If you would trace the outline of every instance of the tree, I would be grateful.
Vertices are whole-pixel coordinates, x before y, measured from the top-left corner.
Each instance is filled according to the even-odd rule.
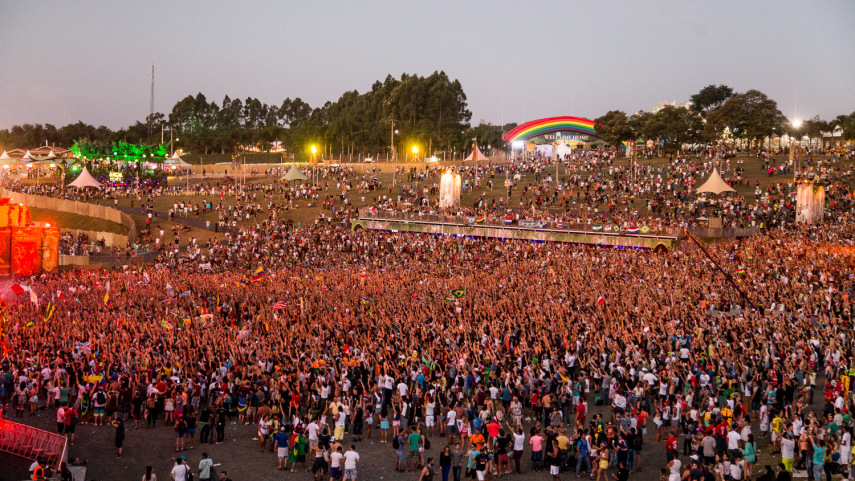
[[[616,145],[620,142],[630,140],[634,137],[634,132],[626,115],[623,111],[612,110],[594,120],[596,125],[595,128],[597,132],[608,145]]]
[[[710,85],[705,87],[698,93],[690,97],[691,101],[691,109],[704,117],[708,112],[716,109],[725,103],[729,99],[736,95],[733,89],[724,85]]]
[[[843,140],[855,140],[855,110],[851,114],[847,115],[840,115],[836,117],[833,123],[835,126],[839,126],[843,132]]]
[[[725,129],[729,129],[734,138],[742,139],[751,142],[763,139],[772,135],[776,132],[783,132],[787,122],[786,118],[778,108],[776,102],[757,90],[750,90],[731,98],[718,108],[707,113],[705,133],[709,140],[716,140],[721,138]]]

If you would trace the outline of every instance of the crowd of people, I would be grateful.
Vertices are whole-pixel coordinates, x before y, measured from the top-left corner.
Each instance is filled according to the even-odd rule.
[[[477,479],[548,470],[554,480],[571,475],[623,481],[645,468],[670,480],[786,480],[798,468],[817,481],[840,472],[848,479],[851,445],[855,353],[851,334],[855,227],[849,201],[849,174],[830,172],[829,222],[812,227],[770,222],[760,236],[720,241],[698,250],[688,243],[668,254],[577,245],[351,230],[343,223],[296,224],[277,213],[276,190],[239,191],[243,207],[214,201],[204,207],[237,220],[223,240],[206,241],[147,265],[100,271],[69,271],[35,277],[29,285],[33,296],[8,296],[3,328],[0,394],[7,416],[24,422],[43,406],[56,413],[57,429],[73,442],[78,423],[115,426],[118,454],[122,455],[118,429],[133,428],[173,431],[177,459],[190,447],[226,442],[230,422],[255,425],[255,439],[237,442],[271,454],[270,469],[313,471],[316,478],[357,479],[360,443],[369,439],[390,444],[389,455],[362,458],[360,466],[387,463],[422,479]],[[654,444],[664,446],[664,458],[645,456]]]

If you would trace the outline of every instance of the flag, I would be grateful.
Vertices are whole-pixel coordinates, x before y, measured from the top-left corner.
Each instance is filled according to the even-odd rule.
[[[122,285],[120,289],[120,295],[121,295],[127,292],[127,289],[125,284],[123,282]]]
[[[38,307],[39,301],[38,303],[38,298],[33,289],[28,287],[30,298],[31,302],[37,305]]]
[[[25,289],[19,284],[13,284],[10,288],[15,295],[19,296],[25,292]]]
[[[636,234],[640,233],[640,227],[636,226],[632,226],[628,227],[626,232],[630,234]]]
[[[125,321],[124,316],[125,315],[121,314],[117,322],[117,329],[120,329],[124,322]]]
[[[179,294],[179,298],[182,297],[191,295],[191,293],[190,289]]]
[[[252,283],[256,283],[261,282],[261,280],[266,274],[262,266],[259,266],[253,274],[251,278]]]
[[[166,328],[169,330],[171,330],[173,326],[168,321],[162,320],[161,321],[161,326]]]
[[[62,299],[64,296],[64,295],[63,291],[59,290],[58,290],[56,294],[56,298],[58,299]]]
[[[596,232],[600,232],[603,231],[603,225],[601,224],[593,224],[592,229],[592,231]]]
[[[737,274],[741,276],[747,275],[745,269],[741,268],[737,270]]]
[[[456,299],[459,299],[464,297],[466,293],[465,288],[459,288],[451,291],[451,295]]]
[[[600,295],[597,300],[596,303],[596,305],[600,305],[604,303],[605,303],[606,300],[604,295]]]
[[[485,222],[485,218],[484,216],[480,216],[475,219],[476,223],[483,223]]]
[[[366,297],[361,297],[361,304],[365,305],[369,303],[369,299]]]
[[[169,298],[175,297],[175,291],[173,287],[172,287],[170,283],[167,283],[165,290]]]
[[[112,303],[112,301],[110,297],[109,291],[108,290],[105,294],[104,299],[104,305],[106,306],[110,306]]]
[[[150,276],[147,272],[143,272],[143,280],[144,280],[146,284],[150,283]]]
[[[25,327],[29,329],[30,328],[34,327],[34,323],[33,320],[29,320],[31,321],[27,321],[27,324],[26,322]]]
[[[54,301],[49,301],[46,308],[44,319],[44,321],[48,321],[51,317],[53,314],[55,310],[55,306],[53,302]]]
[[[110,290],[110,281],[108,280],[106,284],[105,290],[109,292]]]
[[[283,301],[277,301],[273,306],[273,310],[285,309],[286,305],[287,304]]]
[[[452,302],[456,301],[456,298],[452,296],[447,296],[443,299],[448,302]]]
[[[182,329],[186,329],[192,326],[192,322],[191,318],[187,317],[186,317],[182,319]]]

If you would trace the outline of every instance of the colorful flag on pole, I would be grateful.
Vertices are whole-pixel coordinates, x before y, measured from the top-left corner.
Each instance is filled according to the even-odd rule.
[[[125,315],[121,314],[117,322],[117,329],[120,329],[123,324],[125,320],[124,316]]]
[[[150,274],[149,276],[148,272],[143,272],[143,280],[144,280],[146,284],[150,283]]]
[[[277,301],[273,306],[273,310],[285,309],[286,305],[287,304],[283,301]]]
[[[53,314],[55,310],[55,306],[53,302],[54,301],[49,301],[46,308],[44,320],[47,321],[50,319]]]
[[[19,296],[25,292],[25,290],[21,285],[16,283],[16,284],[11,285],[10,289],[11,289],[13,293],[17,296]]]
[[[597,300],[596,303],[596,305],[600,305],[605,303],[606,300],[604,295],[600,295]]]
[[[465,288],[459,288],[451,291],[451,295],[455,298],[458,299],[462,298],[466,295],[466,291]]]
[[[747,275],[745,269],[741,268],[737,270],[737,274],[741,276]]]
[[[110,306],[112,303],[112,301],[110,297],[109,291],[108,290],[105,294],[104,299],[104,305],[106,306]]]

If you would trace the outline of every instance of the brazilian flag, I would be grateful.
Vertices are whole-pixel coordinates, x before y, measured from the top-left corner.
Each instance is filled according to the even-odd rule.
[[[448,296],[443,299],[447,302],[453,302],[457,299],[456,298],[452,296]]]
[[[451,291],[451,295],[456,299],[458,299],[462,298],[466,295],[466,291],[465,288],[459,288]]]
[[[55,306],[52,300],[47,305],[44,318],[45,321],[49,320],[52,316],[55,310]]]

